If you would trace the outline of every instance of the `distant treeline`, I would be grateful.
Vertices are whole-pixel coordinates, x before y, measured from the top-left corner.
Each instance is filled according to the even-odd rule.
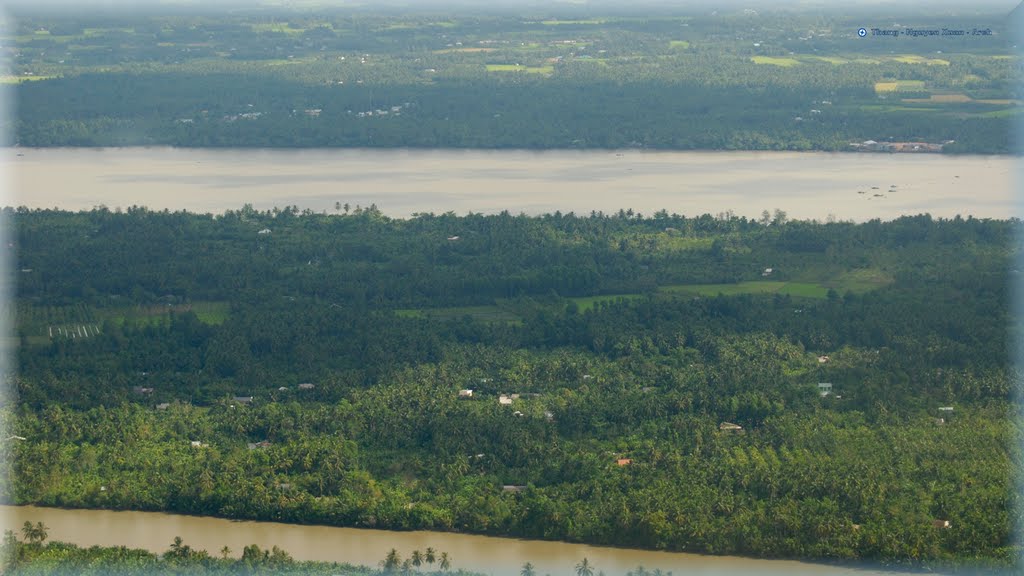
[[[1009,153],[1011,123],[1021,110],[1020,60],[1013,56],[1010,26],[1001,15],[928,14],[929,26],[992,28],[993,35],[958,39],[916,38],[898,44],[858,39],[856,29],[864,23],[844,9],[742,11],[728,6],[714,11],[684,6],[617,10],[559,4],[499,13],[479,7],[451,12],[410,7],[400,12],[359,7],[151,13],[70,10],[61,14],[18,7],[18,20],[0,38],[13,48],[12,75],[3,79],[15,101],[14,142],[23,146],[340,147],[426,147],[503,149],[632,148],[687,150],[852,150],[850,142],[923,141],[938,144],[951,141],[944,153]]]
[[[850,143],[871,140],[954,142],[945,152],[1009,153],[1011,123],[1007,117],[957,116],[939,112],[880,111],[856,106],[826,107],[824,113],[811,116],[812,101],[838,97],[834,91],[810,86],[747,86],[649,80],[631,82],[530,79],[515,82],[500,80],[447,80],[428,85],[334,86],[300,84],[265,76],[236,74],[106,73],[21,83],[17,88],[16,144],[27,146],[118,146],[167,145],[189,147],[405,147],[550,149],[555,148],[642,148],[684,150],[851,150]],[[869,100],[872,92],[854,88],[844,99]]]

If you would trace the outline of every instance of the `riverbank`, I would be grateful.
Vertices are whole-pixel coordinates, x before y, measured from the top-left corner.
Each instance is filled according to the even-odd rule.
[[[810,575],[842,576],[899,574],[906,572],[869,565],[839,565],[790,560],[775,560],[624,549],[565,543],[422,531],[405,532],[232,520],[151,512],[69,509],[28,506],[0,506],[4,529],[16,530],[25,522],[43,522],[49,529],[50,538],[84,547],[96,546],[105,547],[124,546],[160,554],[179,536],[195,550],[203,550],[217,557],[225,545],[237,555],[247,546],[254,544],[266,550],[278,545],[298,561],[337,562],[360,566],[376,567],[393,547],[406,558],[415,550],[423,551],[429,547],[449,553],[453,569],[502,576],[518,576],[524,563],[531,562],[538,574],[568,574],[585,557],[598,570],[608,575],[624,575],[640,566],[649,571],[684,573]]]

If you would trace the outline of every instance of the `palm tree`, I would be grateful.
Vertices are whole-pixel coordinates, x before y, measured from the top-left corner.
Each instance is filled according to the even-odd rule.
[[[521,576],[536,576],[535,570],[533,565],[529,561],[522,566]]]
[[[411,561],[412,565],[418,568],[422,565],[423,561],[423,554],[418,550],[414,550],[411,556]]]
[[[428,564],[432,566],[436,560],[435,551],[432,547],[428,547],[425,552],[424,559]]]
[[[411,560],[407,559],[403,561],[402,566],[402,574],[404,575],[408,575],[411,571]]]
[[[449,557],[447,552],[442,552],[439,565],[441,570],[445,571],[449,570],[450,566],[451,566]]]
[[[48,533],[47,528],[41,521],[34,525],[26,520],[22,528],[22,533],[27,541],[30,543],[41,543],[46,540]]]
[[[226,545],[220,550],[222,558],[226,560],[229,556],[231,553],[231,549],[227,546]]]
[[[593,568],[586,557],[581,562],[577,564],[575,568],[577,576],[594,576]]]
[[[402,561],[400,556],[396,549],[392,548],[388,553],[382,563],[385,572],[393,572],[401,565]]]

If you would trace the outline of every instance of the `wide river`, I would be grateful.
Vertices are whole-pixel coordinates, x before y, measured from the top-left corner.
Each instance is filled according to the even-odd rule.
[[[246,546],[254,543],[265,549],[277,545],[299,560],[335,561],[376,567],[390,549],[395,548],[406,558],[414,551],[429,548],[449,553],[453,569],[462,569],[502,576],[518,576],[524,562],[533,562],[539,575],[572,576],[574,566],[584,558],[608,576],[622,576],[641,565],[648,570],[660,569],[680,576],[685,574],[810,576],[898,574],[864,567],[841,567],[786,560],[761,560],[727,556],[710,556],[600,547],[574,544],[477,536],[435,532],[402,532],[229,520],[158,513],[0,506],[0,517],[5,528],[15,530],[26,521],[44,523],[49,529],[49,539],[74,543],[83,546],[125,546],[163,553],[176,536],[181,536],[186,544],[218,556],[222,547],[228,546],[236,558]]]
[[[831,215],[842,220],[890,219],[907,214],[1004,218],[1014,213],[1013,178],[1018,159],[1004,156],[955,157],[930,154],[851,154],[767,152],[525,151],[436,150],[327,150],[118,148],[108,149],[7,149],[0,150],[0,170],[9,185],[3,204],[40,208],[87,209],[100,205],[219,213],[249,203],[260,210],[293,205],[334,214],[336,203],[367,206],[375,203],[387,216],[406,217],[418,212],[495,213],[505,210],[532,215],[557,211],[588,214],[593,210],[612,212],[631,208],[648,216],[661,209],[689,216],[730,211],[750,218],[780,208],[792,218],[825,220]]]

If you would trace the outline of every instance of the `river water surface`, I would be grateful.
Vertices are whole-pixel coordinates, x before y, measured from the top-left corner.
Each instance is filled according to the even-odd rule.
[[[689,216],[729,211],[755,218],[765,210],[783,209],[792,218],[825,220],[831,215],[842,220],[892,219],[901,215],[928,212],[935,216],[1007,217],[1013,212],[1012,175],[1016,158],[1001,156],[946,156],[934,154],[850,154],[766,152],[522,151],[434,150],[278,150],[134,148],[110,149],[12,149],[2,150],[0,162],[12,186],[5,203],[36,208],[88,209],[101,204],[110,207],[146,206],[150,208],[218,213],[250,203],[259,210],[288,206],[334,213],[336,205],[376,205],[388,216],[405,217],[418,212],[495,213],[505,210],[532,215],[557,211],[587,214],[594,210],[608,212],[632,208],[648,216],[661,209]]]
[[[786,560],[761,560],[727,556],[710,556],[588,546],[577,544],[510,539],[435,532],[402,532],[229,520],[158,513],[0,506],[0,514],[6,527],[15,530],[26,521],[42,522],[49,527],[49,539],[74,543],[80,546],[126,546],[161,553],[166,551],[175,536],[181,536],[186,544],[218,556],[222,547],[228,546],[237,558],[245,546],[254,544],[267,549],[277,544],[298,560],[336,561],[376,567],[391,548],[396,548],[405,559],[413,550],[430,548],[450,554],[453,569],[462,569],[502,576],[518,576],[524,562],[533,562],[539,575],[572,576],[574,566],[585,557],[595,568],[609,576],[622,576],[641,565],[648,570],[672,571],[676,576],[695,574],[763,574],[789,576],[889,574],[875,569],[838,567]]]

